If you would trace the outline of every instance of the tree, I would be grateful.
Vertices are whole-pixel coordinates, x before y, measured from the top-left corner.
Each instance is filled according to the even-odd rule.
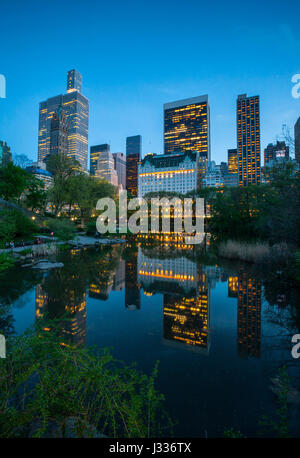
[[[116,188],[111,184],[105,180],[101,181],[95,178],[82,173],[71,177],[69,184],[69,199],[78,206],[81,220],[81,225],[83,228],[90,217],[93,209],[96,209],[96,204],[99,198],[108,197],[115,199],[116,195]]]
[[[24,192],[28,183],[29,174],[21,168],[17,166],[10,162],[4,167],[0,168],[0,195],[4,200],[13,201],[19,201],[22,193]]]
[[[14,156],[14,160],[13,161],[15,165],[23,169],[24,169],[32,164],[32,160],[31,160],[24,154],[19,154]]]
[[[30,176],[28,180],[25,203],[27,208],[31,208],[32,211],[39,210],[44,211],[47,201],[47,193],[44,188],[44,183],[38,179],[34,176]]]
[[[49,199],[52,204],[54,208],[54,214],[56,215],[61,212],[62,208],[67,204],[70,199],[70,180],[75,174],[75,170],[79,168],[80,164],[75,160],[63,154],[55,154],[50,156],[47,162],[47,167],[49,171],[53,174],[54,182],[52,188],[50,188],[48,195]]]

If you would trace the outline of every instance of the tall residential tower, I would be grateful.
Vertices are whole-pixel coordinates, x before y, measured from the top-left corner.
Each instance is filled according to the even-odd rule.
[[[246,186],[250,184],[256,184],[260,182],[260,117],[259,96],[249,97],[246,94],[238,95],[237,104],[237,145],[238,163],[239,185],[242,186]]]

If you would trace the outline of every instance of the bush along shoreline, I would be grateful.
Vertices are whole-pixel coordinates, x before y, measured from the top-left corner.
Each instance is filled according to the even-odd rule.
[[[134,365],[128,366],[114,359],[107,349],[100,353],[88,348],[81,348],[73,346],[54,333],[55,323],[47,321],[17,337],[7,338],[7,358],[0,361],[1,368],[0,389],[0,437],[158,437],[162,435],[170,434],[171,422],[164,410],[164,396],[155,389],[155,382],[158,371],[157,365],[149,376],[137,370]]]

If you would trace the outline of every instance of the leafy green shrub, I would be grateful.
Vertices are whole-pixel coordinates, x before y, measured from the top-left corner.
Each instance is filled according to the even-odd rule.
[[[16,210],[5,210],[0,213],[0,238],[3,242],[7,242],[17,237],[24,237],[29,236],[37,232],[39,228],[30,218],[20,211]]]
[[[55,237],[62,241],[66,241],[74,239],[76,232],[76,228],[74,224],[70,221],[66,219],[49,219],[46,224],[47,228],[52,232],[53,232]]]
[[[86,228],[86,233],[90,235],[95,235],[96,229],[97,231],[96,226],[96,220],[92,219],[93,220],[89,220],[89,221]]]
[[[1,370],[0,387],[0,437],[49,437],[51,425],[55,424],[63,437],[68,419],[76,417],[77,437],[83,437],[87,429],[99,432],[110,437],[154,437],[159,434],[158,428],[163,417],[161,408],[164,397],[155,390],[154,383],[157,367],[151,377],[141,373],[133,366],[126,366],[117,361],[106,351],[99,355],[86,348],[79,348],[69,345],[62,346],[60,339],[51,331],[45,332],[41,328],[29,330],[22,336],[7,339],[7,358],[0,361]]]
[[[9,253],[1,253],[0,256],[0,273],[5,271],[10,268],[14,266],[14,261],[12,257],[11,257]]]

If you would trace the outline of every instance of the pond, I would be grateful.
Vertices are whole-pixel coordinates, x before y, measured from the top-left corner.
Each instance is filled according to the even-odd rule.
[[[248,436],[259,436],[261,429],[259,423],[264,413],[273,417],[276,407],[276,396],[272,389],[279,368],[286,365],[294,391],[299,387],[299,373],[300,359],[293,359],[291,337],[299,332],[300,314],[300,292],[292,289],[274,272],[266,272],[250,265],[211,260],[200,255],[191,247],[165,249],[161,247],[141,246],[128,242],[125,246],[101,247],[96,250],[72,250],[61,253],[58,259],[64,263],[64,268],[43,272],[26,268],[13,269],[0,277],[0,331],[6,335],[22,333],[37,320],[44,316],[57,319],[62,341],[76,344],[110,348],[115,357],[128,363],[136,362],[138,368],[149,374],[159,359],[158,389],[166,396],[166,409],[175,422],[174,435],[178,437],[223,437],[225,430],[232,428]],[[289,411],[292,435],[299,436],[300,397],[299,392],[291,406]],[[71,317],[65,321],[66,313]]]

